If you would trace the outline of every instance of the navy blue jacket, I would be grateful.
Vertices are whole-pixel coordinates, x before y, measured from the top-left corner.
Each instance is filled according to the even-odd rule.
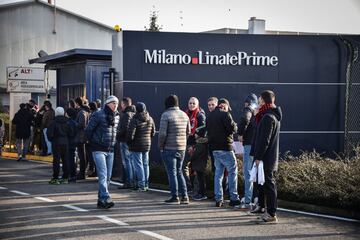
[[[86,126],[85,132],[87,137],[90,142],[91,149],[93,151],[114,152],[114,147],[116,143],[116,138],[118,130],[119,125],[120,117],[118,112],[113,112],[105,105],[104,109],[99,110],[101,111],[94,112],[87,127]]]

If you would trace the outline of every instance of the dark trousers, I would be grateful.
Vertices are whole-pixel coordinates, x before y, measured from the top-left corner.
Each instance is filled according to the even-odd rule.
[[[68,145],[58,144],[54,143],[52,146],[53,150],[53,178],[58,178],[60,169],[60,160],[61,158],[63,174],[62,178],[65,179],[67,179],[69,175],[68,166]]]
[[[203,171],[196,171],[197,177],[198,182],[199,186],[198,194],[202,195],[206,195],[206,191],[205,176],[205,172]]]
[[[94,159],[92,154],[92,150],[90,146],[90,144],[86,144],[86,147],[85,147],[87,155],[88,162],[89,166],[89,170],[93,172],[95,172],[96,171]]]
[[[85,143],[78,143],[77,146],[78,155],[80,162],[80,168],[79,175],[85,177],[85,175],[87,164],[87,159],[86,148]]]
[[[272,216],[274,216],[276,214],[277,206],[277,190],[276,183],[274,175],[274,172],[269,170],[264,170],[265,178],[265,183],[263,187],[264,189],[264,193],[266,198],[267,212]]]
[[[264,187],[261,185],[257,183],[259,182],[254,182],[253,185],[253,198],[252,200],[257,197],[258,199],[258,204],[261,208],[265,208],[265,204]]]
[[[194,185],[194,181],[193,172],[191,168],[191,164],[190,159],[191,157],[188,150],[185,151],[185,156],[183,164],[183,173],[186,183],[188,191],[194,190],[193,189]],[[187,148],[189,147],[188,145]],[[192,147],[194,147],[193,145]]]
[[[75,178],[76,176],[76,168],[77,170],[76,158],[75,154],[76,148],[73,146],[69,146],[69,173],[71,178]]]

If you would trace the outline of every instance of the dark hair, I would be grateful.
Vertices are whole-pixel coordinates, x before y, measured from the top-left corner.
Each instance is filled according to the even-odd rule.
[[[165,108],[167,109],[171,107],[178,107],[179,105],[179,100],[177,96],[173,94],[169,96],[165,99]]]
[[[22,109],[26,107],[26,104],[25,103],[21,103],[19,106],[21,110]]]
[[[75,108],[75,101],[72,99],[71,98],[68,102],[68,106],[69,104],[71,108]]]
[[[97,108],[101,108],[101,100],[100,99],[96,99],[95,102],[97,106]]]
[[[74,100],[76,104],[80,105],[78,106],[83,106],[84,104],[83,103],[83,99],[80,97],[76,97],[78,98],[74,98],[76,99]]]
[[[263,91],[260,95],[263,100],[266,104],[270,104],[275,102],[275,93],[273,91],[269,90],[264,90],[266,91]]]
[[[50,101],[46,100],[44,102],[44,106],[46,106],[50,108],[52,108],[52,105]]]
[[[132,104],[132,99],[129,97],[124,97],[122,100],[123,104],[126,106],[131,106]]]
[[[74,108],[68,108],[66,111],[66,113],[69,117],[70,118],[74,120],[76,119],[77,112],[76,111]]]
[[[34,105],[36,105],[37,104],[35,100],[34,99],[30,99],[29,102],[30,103]]]
[[[98,109],[96,102],[90,102],[89,105],[90,110],[94,112]]]

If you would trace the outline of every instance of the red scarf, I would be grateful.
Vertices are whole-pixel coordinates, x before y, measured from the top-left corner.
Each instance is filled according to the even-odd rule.
[[[256,117],[255,115],[256,120],[257,125],[261,120],[265,113],[268,109],[274,108],[274,105],[271,103],[265,103],[264,105],[260,107],[259,111],[256,115]]]
[[[197,116],[200,110],[201,109],[197,108],[192,111],[188,110],[187,109],[186,113],[188,116],[190,121],[191,131],[191,135],[195,135],[196,130],[198,126]]]

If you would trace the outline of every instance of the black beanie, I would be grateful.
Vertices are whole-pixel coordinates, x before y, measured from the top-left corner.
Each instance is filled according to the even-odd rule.
[[[141,102],[137,102],[136,105],[136,111],[140,113],[143,112],[147,111],[146,110],[146,106],[145,103]]]
[[[179,105],[179,101],[177,96],[175,95],[172,95],[168,96],[165,100],[165,108],[167,109],[171,107],[178,107]]]

